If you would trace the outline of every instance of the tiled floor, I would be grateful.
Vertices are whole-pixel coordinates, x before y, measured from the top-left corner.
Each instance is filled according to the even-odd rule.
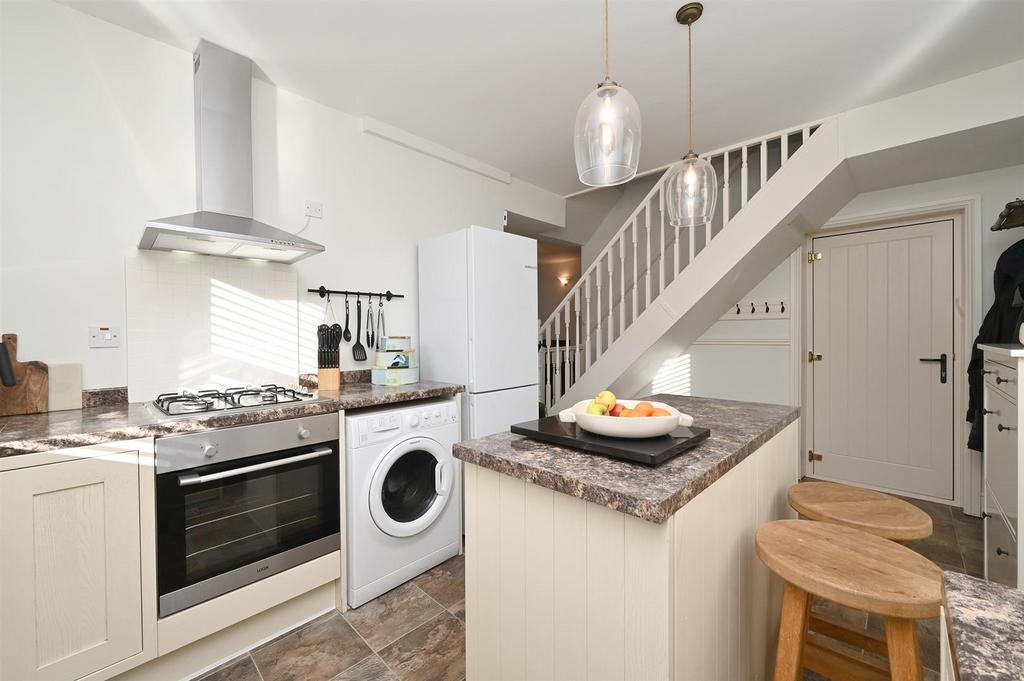
[[[465,675],[464,561],[461,555],[347,614],[331,613],[259,647],[204,676],[201,681],[461,681]],[[933,519],[934,534],[925,540],[907,544],[944,568],[980,576],[983,570],[983,522],[952,507],[908,498],[909,502],[926,511]],[[938,679],[939,627],[937,619],[920,622],[919,633],[927,679]],[[882,619],[819,600],[814,607],[866,628],[883,631]],[[822,677],[807,672],[804,681],[821,681]]]
[[[330,613],[263,645],[203,676],[201,681],[461,681],[465,676],[464,585],[464,560],[458,556],[413,580],[354,610]]]

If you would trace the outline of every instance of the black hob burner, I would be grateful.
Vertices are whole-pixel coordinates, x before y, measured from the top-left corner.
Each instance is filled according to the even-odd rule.
[[[182,390],[176,393],[160,394],[152,403],[164,413],[170,416],[274,405],[303,401],[313,399],[313,394],[297,388],[288,388],[274,384],[266,384],[259,386],[251,386],[231,388],[224,390]]]

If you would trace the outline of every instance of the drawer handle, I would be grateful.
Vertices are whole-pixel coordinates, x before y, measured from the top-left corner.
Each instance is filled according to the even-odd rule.
[[[995,414],[999,413],[995,410],[990,410],[983,408],[982,413],[983,411],[983,415]]]
[[[983,370],[983,375],[987,375],[991,374],[996,373],[995,371],[991,370]]]
[[[1008,556],[1009,552],[997,546],[996,550],[996,554],[1000,556]]]
[[[1005,379],[997,376],[996,381],[997,384],[1008,383],[1012,382],[1012,379]]]
[[[985,512],[983,510],[982,517],[984,519],[993,517],[991,513]]]
[[[998,423],[997,428],[999,432],[1008,431],[1012,431],[1015,429],[1012,427],[1008,427]]]

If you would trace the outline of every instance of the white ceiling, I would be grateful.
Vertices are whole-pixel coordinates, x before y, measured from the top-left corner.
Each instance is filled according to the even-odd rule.
[[[369,115],[513,173],[517,177],[563,195],[583,188],[576,178],[571,141],[574,114],[581,100],[602,77],[602,3],[598,0],[523,1],[503,0],[394,2],[390,1],[222,0],[64,0],[77,9],[191,51],[200,36],[251,57],[276,85],[355,115]],[[695,27],[695,147],[707,150],[1024,58],[1024,0],[706,0],[704,17]],[[643,118],[641,171],[669,163],[685,151],[685,29],[673,20],[681,0],[617,1],[611,3],[612,76],[637,97]]]

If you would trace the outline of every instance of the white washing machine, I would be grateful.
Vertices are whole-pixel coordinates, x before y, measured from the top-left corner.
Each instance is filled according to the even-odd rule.
[[[452,455],[452,447],[461,437],[455,400],[430,400],[404,406],[375,408],[346,415],[346,506],[348,603],[352,607],[357,607],[458,554],[461,547],[461,465]]]

